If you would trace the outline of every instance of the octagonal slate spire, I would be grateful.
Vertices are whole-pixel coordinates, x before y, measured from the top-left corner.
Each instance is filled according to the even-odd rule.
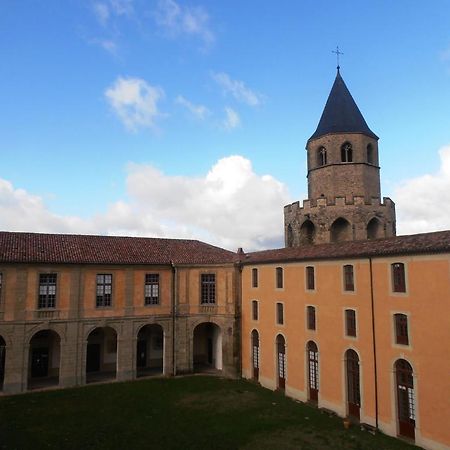
[[[330,133],[362,133],[375,139],[379,139],[369,128],[364,118],[350,93],[341,76],[338,68],[336,77],[317,128],[315,132],[309,139],[309,141]]]

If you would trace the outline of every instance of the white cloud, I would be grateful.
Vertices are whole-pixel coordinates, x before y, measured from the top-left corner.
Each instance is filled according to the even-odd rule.
[[[441,230],[450,229],[450,145],[441,148],[439,151],[440,159],[440,168],[438,172],[433,174],[428,174],[402,182],[395,190],[393,199],[396,203],[396,207],[398,228],[398,232],[402,234],[408,234]]]
[[[196,105],[191,102],[182,96],[180,94],[175,100],[176,103],[183,106],[187,109],[198,119],[203,120],[208,116],[211,114],[211,113],[208,108],[203,105]]]
[[[110,7],[114,14],[118,16],[126,16],[130,17],[134,14],[134,9],[133,0],[109,0]]]
[[[235,80],[231,79],[229,75],[223,72],[219,73],[213,73],[212,76],[215,81],[220,85],[225,93],[229,93],[237,100],[241,102],[245,103],[250,106],[259,106],[263,101],[263,95],[256,93],[246,86],[243,81]]]
[[[136,131],[141,128],[145,128],[156,129],[156,120],[163,115],[158,108],[158,103],[164,96],[164,91],[159,87],[149,85],[145,80],[136,78],[125,78],[119,77],[112,86],[105,91],[105,96],[113,109],[128,130],[132,131]]]
[[[96,2],[92,3],[92,8],[95,15],[100,24],[105,27],[113,16],[124,16],[131,17],[134,12],[133,0],[108,0],[110,1]]]
[[[90,233],[160,237],[195,238],[233,250],[241,246],[246,250],[266,248],[272,246],[282,246],[283,236],[283,206],[291,201],[286,186],[269,175],[259,175],[255,173],[249,160],[236,155],[220,159],[206,175],[194,178],[185,176],[169,176],[150,165],[130,165],[126,182],[129,200],[115,202],[104,212],[88,219],[54,215],[46,206],[41,198],[14,187],[7,181],[0,179],[0,229],[15,231]]]
[[[106,26],[110,17],[110,11],[108,5],[104,3],[97,2],[92,5],[93,10],[96,17],[99,22],[102,26]]]
[[[155,13],[156,23],[167,32],[170,36],[175,37],[182,35],[190,35],[200,37],[205,44],[209,45],[213,43],[215,38],[213,33],[210,28],[209,21],[209,16],[205,10],[201,7],[192,7],[182,6],[173,0],[159,0],[157,9]]]
[[[223,127],[228,130],[231,130],[240,126],[241,123],[240,118],[237,112],[231,108],[229,107],[225,107],[225,110],[226,116],[223,122]]]

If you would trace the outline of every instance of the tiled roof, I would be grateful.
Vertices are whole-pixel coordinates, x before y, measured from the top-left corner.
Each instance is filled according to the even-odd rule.
[[[209,264],[230,263],[235,260],[237,254],[196,240],[130,237],[82,235],[48,234],[12,232],[0,232],[0,263],[36,263],[57,264],[61,263],[78,264],[90,263],[97,264],[168,264],[172,261],[177,264]]]
[[[356,133],[363,133],[378,140],[378,138],[370,129],[348,89],[338,70],[336,77],[315,133],[311,136],[309,140],[318,138],[329,133],[341,133],[345,132]]]
[[[240,260],[244,264],[253,264],[260,263],[335,259],[403,255],[450,252],[450,231],[445,231],[411,235],[399,236],[390,238],[373,240],[357,241],[315,245],[306,245],[301,247],[285,248],[248,253]]]

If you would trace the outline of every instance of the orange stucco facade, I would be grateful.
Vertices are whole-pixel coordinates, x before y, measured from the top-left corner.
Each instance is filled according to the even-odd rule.
[[[257,330],[259,337],[259,368],[258,380],[263,386],[273,389],[279,388],[279,368],[276,342],[277,334],[285,337],[285,393],[302,401],[310,401],[307,342],[312,341],[318,346],[318,406],[331,410],[342,416],[349,415],[345,354],[348,349],[353,349],[359,357],[360,421],[378,427],[389,435],[400,435],[398,427],[396,383],[394,365],[399,358],[408,361],[414,372],[415,443],[430,448],[447,448],[450,444],[450,321],[448,313],[448,301],[450,297],[450,254],[334,260],[306,260],[243,265],[242,276],[242,371],[244,378],[254,378],[254,351],[251,336],[253,330]],[[394,313],[402,313],[408,317],[408,344],[397,344],[395,338]],[[392,285],[392,263],[404,263],[406,279],[406,293],[394,293]],[[347,309],[355,310],[356,336],[346,336],[345,313]],[[354,291],[345,291],[343,265],[353,265]],[[307,328],[307,309],[309,305],[315,307],[315,331]],[[306,266],[314,267],[314,289],[306,289]],[[283,268],[283,288],[276,288],[276,267]],[[276,303],[282,303],[284,311],[283,324],[277,323]],[[257,287],[253,287],[254,283],[253,269],[257,269]],[[258,302],[257,318],[254,317],[254,301]]]

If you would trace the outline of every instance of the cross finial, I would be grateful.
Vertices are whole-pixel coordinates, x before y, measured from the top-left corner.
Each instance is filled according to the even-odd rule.
[[[339,51],[339,47],[337,45],[336,50],[337,51],[332,51],[332,53],[335,53],[337,58],[337,69],[339,72],[340,67],[339,62],[339,56],[345,54]]]

